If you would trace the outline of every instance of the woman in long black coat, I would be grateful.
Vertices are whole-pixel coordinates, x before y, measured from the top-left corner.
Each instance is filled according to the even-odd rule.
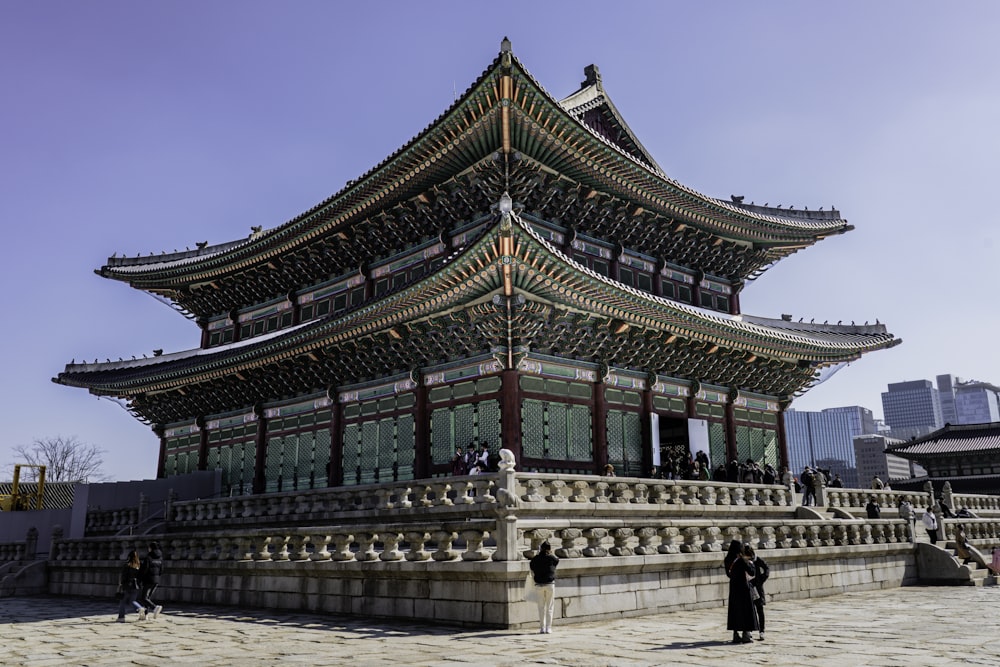
[[[755,573],[753,562],[742,555],[742,543],[734,539],[730,544],[724,563],[729,581],[729,590],[727,624],[727,629],[734,631],[732,643],[752,643],[750,633],[757,628],[757,620],[756,611],[751,597],[750,582],[753,578]]]

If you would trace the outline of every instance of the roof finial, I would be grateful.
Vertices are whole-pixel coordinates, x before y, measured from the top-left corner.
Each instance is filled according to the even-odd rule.
[[[505,36],[501,43],[501,50],[500,48],[501,53],[511,53],[511,41]]]
[[[594,64],[590,64],[584,68],[585,80],[581,85],[583,87],[593,85],[602,86],[602,78],[598,66]]]

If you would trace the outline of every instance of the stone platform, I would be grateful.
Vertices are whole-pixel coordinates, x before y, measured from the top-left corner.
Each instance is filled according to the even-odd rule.
[[[555,626],[553,634],[541,636],[532,631],[471,630],[421,624],[262,610],[252,610],[182,604],[170,606],[157,621],[115,623],[117,607],[113,600],[55,597],[6,598],[0,601],[0,644],[6,666],[176,665],[185,664],[216,667],[284,664],[373,666],[522,665],[584,666],[723,665],[770,665],[776,667],[843,667],[847,666],[912,667],[963,664],[1000,666],[1000,589],[973,587],[907,587],[850,593],[834,597],[774,601],[767,605],[768,629],[765,642],[734,646],[728,643],[724,609],[702,609],[633,618]]]

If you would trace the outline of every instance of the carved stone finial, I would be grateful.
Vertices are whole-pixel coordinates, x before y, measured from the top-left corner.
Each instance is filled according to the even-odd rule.
[[[511,42],[508,37],[505,36],[501,42],[501,46],[500,53],[511,53]]]
[[[598,66],[594,64],[590,64],[584,68],[585,80],[580,86],[585,86],[596,85],[601,88],[602,84],[602,78]]]
[[[511,471],[515,469],[516,462],[514,453],[508,449],[500,449],[499,454],[501,459],[498,465],[500,471]]]

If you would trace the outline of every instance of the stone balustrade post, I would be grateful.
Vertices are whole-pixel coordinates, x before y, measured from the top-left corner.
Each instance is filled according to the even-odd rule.
[[[649,502],[658,505],[664,505],[670,503],[669,493],[666,484],[656,483],[651,486],[649,496]]]
[[[457,533],[446,530],[438,530],[431,533],[437,545],[437,550],[430,554],[435,561],[449,561],[454,560],[458,557],[458,553],[452,549],[453,542],[457,537]]]
[[[573,482],[572,486],[573,492],[569,499],[570,502],[575,503],[585,503],[590,502],[586,492],[590,489],[590,483],[584,480],[578,480]]]
[[[722,533],[721,529],[716,526],[706,526],[702,531],[702,537],[701,552],[720,552],[722,549],[721,537]]]
[[[399,550],[398,546],[403,536],[398,532],[392,531],[388,531],[380,535],[383,543],[383,549],[378,558],[383,561],[401,561],[404,557],[403,552]]]
[[[27,532],[24,546],[23,557],[17,560],[35,560],[37,555],[38,529],[34,527],[30,527]]]
[[[497,519],[492,535],[496,544],[492,559],[498,561],[511,561],[520,559],[518,551],[518,535],[516,511],[521,499],[517,496],[516,477],[512,453],[507,460],[502,460],[496,480],[496,505],[494,509]]]
[[[439,484],[434,484],[434,496],[433,505],[438,506],[453,506],[454,502],[451,496],[452,495],[453,487],[451,483],[441,483]]]
[[[760,501],[760,488],[752,486],[744,489],[744,497],[746,505],[754,505],[754,506],[762,504]]]
[[[327,561],[331,559],[331,555],[327,547],[333,536],[322,534],[314,534],[309,537],[310,541],[314,546],[314,550],[310,556],[310,560],[315,561]]]
[[[258,538],[257,552],[253,554],[253,559],[259,561],[271,560],[272,555],[269,547],[272,537],[260,536]]]
[[[638,544],[633,551],[637,555],[652,555],[658,553],[656,548],[652,543],[654,538],[657,534],[657,529],[649,526],[644,526],[637,529],[635,533],[638,539]]]
[[[774,526],[768,525],[762,527],[759,534],[759,545],[761,549],[773,549],[777,547],[776,538],[776,531]]]
[[[360,562],[369,562],[378,560],[378,555],[375,550],[375,543],[378,541],[379,535],[373,532],[359,532],[355,534],[355,539],[359,546],[358,550],[355,554],[355,559]]]
[[[336,533],[331,536],[331,541],[335,547],[330,553],[332,561],[346,561],[354,559],[354,555],[351,549],[351,545],[355,540],[354,533]]]
[[[731,492],[731,505],[747,505],[746,498],[746,491],[744,487],[740,486],[732,489]]]
[[[613,556],[629,556],[633,555],[634,551],[628,544],[633,535],[633,529],[629,528],[615,528],[610,531],[614,544],[608,552]]]
[[[716,495],[716,504],[726,506],[733,504],[733,501],[730,487],[719,485],[713,485],[713,489]]]
[[[659,529],[657,532],[660,538],[660,544],[657,549],[657,552],[663,554],[675,554],[680,552],[680,543],[682,540],[679,529],[673,526],[666,526]]]
[[[698,504],[702,504],[702,500],[700,496],[701,487],[693,484],[685,485],[684,503],[689,505]]]
[[[467,547],[465,552],[462,553],[461,558],[465,561],[481,561],[490,559],[490,554],[485,551],[483,544],[488,534],[481,530],[471,529],[462,531],[462,535],[466,542]]]
[[[558,479],[550,480],[548,485],[549,489],[549,493],[545,498],[545,500],[551,503],[564,503],[567,499],[562,493],[566,485],[565,481]]]
[[[683,530],[684,540],[683,544],[680,545],[680,551],[683,553],[701,553],[701,530],[697,527],[688,527]]]
[[[602,481],[594,483],[594,495],[591,501],[597,503],[610,503],[609,492],[609,483]]]
[[[679,505],[687,503],[684,497],[684,487],[675,480],[669,482],[667,486],[670,500],[670,503]]]
[[[528,479],[525,483],[525,487],[526,493],[521,496],[521,499],[526,502],[544,502],[544,497],[542,491],[545,483],[539,479]]]
[[[425,545],[429,538],[428,533],[421,531],[406,531],[404,534],[406,541],[410,544],[410,549],[405,555],[405,560],[418,562],[428,560],[431,554],[425,550]]]
[[[628,504],[630,501],[630,488],[628,483],[624,482],[618,482],[611,485],[612,491],[611,503],[622,504]]]
[[[602,546],[602,542],[608,533],[607,529],[601,528],[591,528],[583,531],[583,534],[587,541],[588,546],[582,550],[583,555],[587,557],[602,557],[607,556],[608,552],[606,548]]]
[[[583,556],[582,552],[576,545],[577,540],[582,537],[582,530],[575,528],[567,528],[559,531],[559,538],[562,545],[555,549],[555,555],[560,558],[579,558]]]
[[[310,539],[309,535],[295,534],[289,537],[289,543],[291,547],[289,551],[289,559],[295,561],[303,561],[310,560],[310,556],[308,548],[310,543]]]
[[[633,496],[630,503],[637,504],[647,504],[650,502],[648,497],[649,487],[643,483],[636,483],[633,488]]]

